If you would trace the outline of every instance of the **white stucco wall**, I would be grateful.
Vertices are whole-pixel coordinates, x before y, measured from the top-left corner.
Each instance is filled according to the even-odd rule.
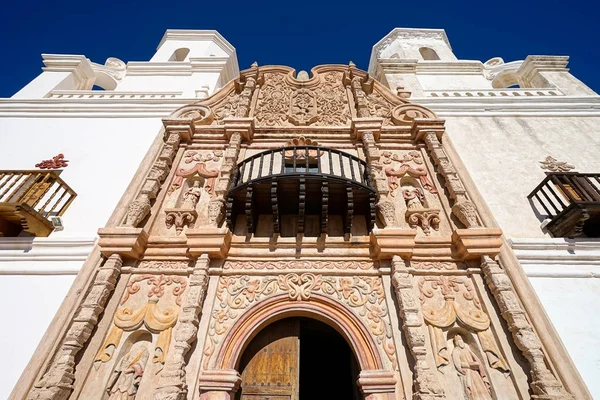
[[[28,362],[74,280],[76,274],[66,275],[48,275],[44,276],[28,275],[0,275],[0,301],[4,323],[0,332],[0,342],[3,346],[4,362],[0,364],[0,398],[6,399]],[[83,262],[71,262],[73,268],[79,268]],[[42,267],[50,267],[46,261]],[[61,262],[62,268],[66,262]]]
[[[553,323],[575,364],[594,398],[600,399],[600,351],[600,319],[595,310],[600,301],[600,278],[583,278],[530,277],[531,282],[546,311]],[[563,265],[557,268],[564,270],[569,270],[569,265]],[[596,267],[596,274],[600,273],[600,267]]]

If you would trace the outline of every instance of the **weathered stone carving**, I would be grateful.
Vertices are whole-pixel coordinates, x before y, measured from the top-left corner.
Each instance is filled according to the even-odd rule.
[[[410,176],[410,177],[419,179],[423,188],[434,194],[437,193],[437,190],[433,184],[429,179],[427,171],[423,168],[418,167],[414,168],[406,164],[403,164],[397,169],[390,167],[385,168],[385,173],[388,178],[388,183],[391,195],[400,185],[398,179],[406,175]]]
[[[318,119],[317,107],[317,103],[315,95],[311,90],[302,88],[292,92],[288,117],[289,121],[295,125],[308,125],[314,122]]]
[[[183,301],[179,318],[175,331],[175,337],[174,350],[167,355],[164,369],[160,377],[154,400],[183,400],[187,398],[186,373],[185,369],[186,363],[185,358],[196,338],[200,315],[205,296],[208,280],[209,259],[207,255],[201,255],[196,262],[189,283],[189,287]]]
[[[429,366],[427,360],[426,337],[424,322],[417,297],[415,294],[411,277],[402,259],[398,256],[392,257],[392,281],[396,294],[399,310],[399,314],[403,322],[402,326],[406,336],[406,340],[410,351],[415,361],[414,370],[414,385],[413,400],[421,400],[445,399],[444,391],[437,378]]]
[[[110,377],[106,389],[108,396],[108,400],[134,400],[137,394],[140,383],[145,370],[149,355],[147,347],[147,343],[142,341],[134,344],[130,350],[117,362],[116,367]]]
[[[559,161],[551,156],[547,156],[543,161],[540,161],[540,168],[548,170],[554,172],[567,172],[575,168],[575,166],[566,162]]]
[[[428,118],[435,118],[435,114],[430,110],[425,107],[414,104],[403,104],[395,107],[391,112],[391,118],[393,122],[397,125],[404,126],[408,126],[412,125],[415,119]]]
[[[180,144],[180,137],[178,133],[169,133],[166,138],[165,143],[158,157],[147,176],[137,197],[128,205],[127,212],[124,223],[125,226],[136,227],[149,215],[151,208],[151,201],[156,198],[161,185],[168,173],[168,169],[171,164]]]
[[[418,284],[420,292],[420,299],[424,318],[428,325],[432,346],[434,350],[434,356],[438,367],[449,364],[450,358],[446,344],[447,339],[444,330],[458,324],[476,334],[488,359],[490,366],[504,373],[508,373],[509,368],[494,340],[490,330],[490,318],[483,310],[472,284],[466,277],[456,276],[426,276],[419,279]]]
[[[406,214],[407,218],[410,228],[415,229],[420,226],[423,232],[427,236],[431,234],[431,229],[439,230],[440,219],[439,216],[439,210],[435,209],[421,209],[407,209]]]
[[[380,200],[376,205],[378,211],[386,227],[392,227],[397,225],[397,221],[395,213],[395,206],[393,202],[388,200]]]
[[[120,303],[121,307],[115,312],[112,326],[94,361],[96,368],[111,359],[114,353],[119,347],[123,332],[136,330],[143,327],[150,332],[158,333],[158,339],[156,343],[152,362],[158,365],[159,371],[165,361],[170,343],[172,329],[177,320],[178,312],[178,307],[159,307],[159,301],[164,295],[167,287],[172,287],[171,291],[176,306],[181,305],[181,297],[187,286],[187,279],[179,276],[151,275],[134,275],[129,282]],[[142,290],[141,282],[147,283],[145,290],[148,300],[140,308],[134,308],[128,304],[128,300]]]
[[[286,293],[291,299],[301,301],[309,301],[314,293],[322,294],[332,298],[344,304],[354,311],[363,321],[371,334],[381,346],[382,350],[388,358],[394,369],[396,365],[395,347],[392,340],[384,292],[380,277],[332,277],[308,273],[298,274],[292,273],[275,276],[258,277],[245,275],[225,276],[221,277],[217,291],[217,302],[213,311],[209,331],[204,350],[204,357],[203,368],[209,369],[212,356],[220,342],[221,338],[239,318],[244,310],[257,302],[280,293]]]
[[[316,124],[332,126],[347,125],[350,119],[350,114],[346,91],[342,81],[342,73],[330,71],[320,75],[321,79],[321,85],[315,89],[318,111]]]
[[[288,111],[290,104],[290,98],[291,88],[285,82],[284,74],[278,73],[265,73],[264,76],[265,81],[259,92],[259,102],[255,116],[258,124],[268,126],[292,126],[288,119]]]
[[[439,171],[445,179],[450,196],[455,202],[452,208],[453,214],[468,228],[482,227],[479,219],[477,210],[475,206],[468,197],[461,180],[452,164],[441,145],[435,132],[426,132],[424,139],[427,146],[432,155],[435,162],[439,168]]]
[[[73,388],[75,363],[75,357],[88,341],[107,302],[111,292],[113,291],[122,265],[122,261],[120,255],[111,255],[99,269],[89,291],[83,301],[80,308],[72,320],[68,329],[58,348],[48,369],[36,383],[27,396],[27,400],[64,400],[68,398]]]
[[[338,260],[332,261],[310,260],[293,260],[271,261],[238,261],[226,260],[222,269],[231,270],[241,270],[245,269],[258,270],[275,270],[296,269],[300,270],[304,269],[311,270],[366,270],[374,268],[374,263],[371,261],[356,261]]]
[[[484,368],[481,362],[475,353],[465,343],[461,335],[456,333],[453,340],[454,342],[454,348],[452,354],[453,363],[463,386],[464,398],[468,400],[472,399],[481,400],[492,400],[491,391],[491,385]]]
[[[397,153],[393,153],[390,151],[383,151],[381,154],[383,158],[382,163],[387,165],[395,161],[404,164],[409,162],[413,162],[420,165],[424,163],[421,153],[418,151],[414,150],[404,154],[401,158]]]
[[[192,227],[196,221],[198,216],[196,209],[166,209],[165,212],[166,213],[165,222],[167,229],[169,229],[175,225],[177,235],[180,235],[184,228],[185,227]]]
[[[531,388],[533,392],[533,397],[537,399],[568,400],[575,399],[555,377],[547,366],[541,342],[533,328],[520,304],[509,277],[501,266],[487,255],[482,258],[481,268],[484,274],[485,280],[491,291],[498,305],[501,314],[508,324],[508,328],[512,333],[516,345],[530,364],[531,370]]]
[[[477,211],[475,205],[469,200],[464,199],[456,202],[455,203],[452,208],[452,211],[457,217],[465,226],[469,228],[474,227],[481,227],[477,215]]]

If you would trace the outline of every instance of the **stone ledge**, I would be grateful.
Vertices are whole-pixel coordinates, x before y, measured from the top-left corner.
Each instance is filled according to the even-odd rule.
[[[373,231],[370,236],[373,254],[378,259],[390,258],[395,255],[398,255],[406,259],[411,259],[415,245],[416,230],[410,230],[395,228],[387,228]]]
[[[103,228],[99,229],[98,234],[100,238],[98,242],[102,256],[109,257],[114,254],[118,254],[125,258],[140,259],[146,248],[148,240],[148,233],[141,228],[121,227]]]
[[[491,257],[498,255],[502,246],[502,230],[494,228],[474,228],[470,229],[457,229],[452,235],[452,239],[459,257],[463,259],[477,259],[484,255],[488,255]]]
[[[203,254],[207,254],[212,258],[223,258],[228,254],[232,238],[231,232],[227,228],[199,227],[201,228],[186,231],[188,251],[191,256],[198,257]]]

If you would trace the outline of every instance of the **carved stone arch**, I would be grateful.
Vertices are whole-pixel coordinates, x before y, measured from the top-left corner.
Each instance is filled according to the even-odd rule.
[[[354,314],[341,304],[322,295],[313,293],[309,301],[292,301],[287,294],[278,295],[259,303],[245,312],[242,316],[232,327],[224,338],[216,357],[217,363],[216,368],[226,370],[237,369],[242,355],[246,347],[261,329],[276,321],[289,317],[309,317],[325,323],[335,329],[347,341],[355,356],[362,371],[381,370],[385,369],[378,347],[363,324]]]

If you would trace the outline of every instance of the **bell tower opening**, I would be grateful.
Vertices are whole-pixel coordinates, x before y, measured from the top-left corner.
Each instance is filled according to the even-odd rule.
[[[250,343],[243,354],[240,363],[240,371],[242,382],[236,396],[236,400],[263,400],[267,399],[288,400],[316,400],[337,398],[341,399],[362,400],[363,397],[357,385],[359,369],[356,359],[345,339],[334,329],[322,322],[308,318],[287,318],[269,325],[259,332]]]

